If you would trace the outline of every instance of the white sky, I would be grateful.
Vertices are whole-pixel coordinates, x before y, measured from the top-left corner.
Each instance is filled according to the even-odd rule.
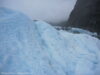
[[[73,8],[76,1],[77,0],[0,0],[0,6],[2,6],[17,10],[22,12],[29,16],[31,19],[36,20],[43,20],[54,23],[65,21],[67,20],[69,15]]]

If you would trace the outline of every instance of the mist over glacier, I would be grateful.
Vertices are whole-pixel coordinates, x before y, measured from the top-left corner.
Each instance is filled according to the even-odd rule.
[[[42,20],[52,23],[56,24],[57,23],[64,22],[62,21],[67,21],[68,18],[70,13],[72,10],[76,2],[76,0],[0,0],[0,6],[9,8],[20,11],[21,12],[22,12],[30,17],[31,19],[36,20]]]

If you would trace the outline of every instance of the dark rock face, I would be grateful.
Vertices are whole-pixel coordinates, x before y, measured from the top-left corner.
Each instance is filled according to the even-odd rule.
[[[98,32],[100,35],[100,0],[77,0],[77,2],[74,9],[71,14],[69,19],[67,23],[68,26],[81,28],[94,32]]]

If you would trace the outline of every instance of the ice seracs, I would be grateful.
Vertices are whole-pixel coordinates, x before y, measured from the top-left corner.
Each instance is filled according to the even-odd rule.
[[[21,13],[16,12],[12,10],[4,8],[0,8],[0,75],[7,74],[17,74],[22,73],[20,74],[37,75],[99,75],[100,73],[100,40],[87,34],[77,34],[71,33],[61,30],[56,30],[54,27],[47,23],[42,21],[33,21],[31,20],[26,16]]]

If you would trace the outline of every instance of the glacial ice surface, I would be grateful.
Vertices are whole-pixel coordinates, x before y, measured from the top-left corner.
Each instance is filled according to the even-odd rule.
[[[35,22],[31,20],[26,16],[21,13],[16,12],[6,8],[0,8],[0,75],[44,75],[100,75],[100,40],[87,34],[78,34],[70,33],[66,31],[60,30],[59,31],[57,30],[49,24],[45,22],[41,21],[35,21]]]

